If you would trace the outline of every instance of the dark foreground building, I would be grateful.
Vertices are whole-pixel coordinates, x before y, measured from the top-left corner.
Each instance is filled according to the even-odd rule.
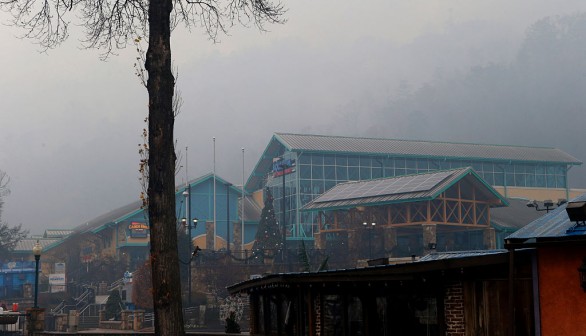
[[[586,335],[580,319],[586,312],[586,193],[546,214],[506,238],[504,243],[507,250],[463,251],[432,253],[418,260],[403,260],[402,264],[373,266],[378,262],[385,264],[393,259],[369,260],[370,267],[322,272],[275,274],[233,285],[228,290],[233,294],[245,293],[249,295],[251,314],[250,322],[252,335],[335,335],[510,336],[563,336]]]

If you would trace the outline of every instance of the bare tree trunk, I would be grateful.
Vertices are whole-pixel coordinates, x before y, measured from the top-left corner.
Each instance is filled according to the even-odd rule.
[[[155,334],[173,336],[184,334],[180,287],[180,274],[178,260],[175,208],[175,157],[173,142],[174,116],[173,109],[174,79],[171,66],[170,29],[170,15],[172,8],[172,0],[151,0],[149,6],[149,43],[145,67],[148,72],[147,88],[149,95],[149,165],[148,206],[150,225],[150,244],[153,292],[153,300],[155,315]]]

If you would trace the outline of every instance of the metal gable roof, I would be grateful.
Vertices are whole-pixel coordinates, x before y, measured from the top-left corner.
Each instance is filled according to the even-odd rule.
[[[499,200],[500,206],[509,204],[499,193],[486,183],[469,167],[464,168],[388,178],[355,182],[340,183],[331,189],[303,207],[303,211],[329,210],[350,208],[360,205],[376,205],[427,200],[433,199],[459,181],[467,176],[473,176],[476,181],[487,189],[489,193]],[[395,182],[410,178],[409,183],[414,182],[413,186],[425,185],[426,181],[432,181],[424,188],[411,188],[413,190],[405,189]],[[382,191],[377,193],[367,192],[361,195],[353,192],[356,189],[370,190],[376,188]]]
[[[460,158],[486,160],[486,159],[497,160],[533,162],[543,162],[573,164],[578,165],[583,163],[570,155],[556,148],[497,145],[464,143],[435,142],[429,141],[350,137],[315,135],[308,135],[284,133],[276,133],[276,137],[287,147],[294,151],[360,153],[414,156],[423,156],[443,158]]]
[[[586,238],[586,231],[580,231],[568,232],[567,230],[574,227],[575,223],[570,221],[566,211],[567,203],[559,206],[510,235],[505,238],[507,242],[511,243],[528,241],[535,242],[539,240],[558,239],[564,239],[578,237],[582,236],[582,237]],[[586,194],[582,194],[571,201],[586,201]]]

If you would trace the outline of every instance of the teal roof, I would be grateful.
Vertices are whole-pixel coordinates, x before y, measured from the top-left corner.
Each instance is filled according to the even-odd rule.
[[[415,140],[406,140],[318,135],[283,133],[275,133],[272,138],[248,180],[246,186],[246,190],[257,190],[261,188],[265,173],[271,168],[273,158],[282,155],[284,151],[332,154],[346,154],[412,157],[420,157],[444,159],[517,162],[552,163],[572,165],[580,165],[582,162],[561,150],[555,148],[463,143],[439,142]]]
[[[340,183],[311,202],[305,205],[302,210],[307,211],[313,211],[343,209],[353,208],[357,206],[367,206],[432,200],[461,180],[467,177],[473,178],[473,183],[485,190],[488,197],[492,197],[496,201],[494,206],[508,206],[507,200],[475,173],[471,167],[403,176],[363,181]]]

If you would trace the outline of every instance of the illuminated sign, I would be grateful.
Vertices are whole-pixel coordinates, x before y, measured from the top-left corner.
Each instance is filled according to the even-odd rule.
[[[276,177],[288,174],[295,172],[295,169],[296,163],[295,159],[290,159],[274,158],[273,161],[272,171],[273,173],[273,177]]]
[[[129,229],[132,230],[147,230],[150,228],[145,223],[133,222],[129,225]]]
[[[146,223],[136,222],[131,222],[131,224],[129,224],[128,228],[130,232],[130,237],[133,238],[143,238],[147,237],[149,227]]]

